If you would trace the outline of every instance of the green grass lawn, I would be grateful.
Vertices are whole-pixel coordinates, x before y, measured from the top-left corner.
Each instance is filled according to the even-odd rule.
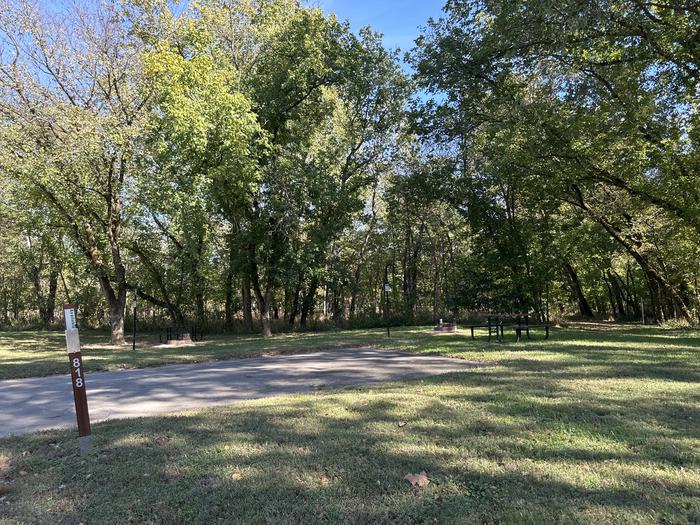
[[[558,330],[551,341],[501,345],[450,334],[435,336],[419,329],[399,330],[389,346],[490,362],[491,366],[422,380],[261,400],[172,416],[97,424],[94,428],[95,454],[84,459],[77,455],[76,432],[58,431],[0,440],[0,524],[13,523],[166,523],[700,523],[700,333],[642,328],[621,328],[606,330]],[[381,344],[381,333],[372,331],[284,337],[265,342],[251,338],[251,353],[286,351],[341,344]],[[403,477],[425,471],[431,483],[423,488],[412,487]],[[243,354],[245,344],[236,342],[229,354],[215,345],[205,357]],[[119,365],[113,351],[95,349],[112,364]]]
[[[363,331],[331,331],[327,332],[279,335],[267,340],[258,335],[242,336],[210,335],[205,341],[182,347],[160,345],[157,335],[151,334],[137,337],[137,348],[133,352],[131,346],[114,346],[109,344],[109,335],[103,332],[81,331],[81,345],[85,368],[89,372],[130,368],[139,368],[169,364],[251,357],[267,354],[280,354],[301,352],[346,346],[374,344],[387,338],[382,330]],[[68,367],[64,332],[21,331],[17,332],[0,332],[0,379],[42,376],[67,373]]]
[[[416,351],[438,352],[450,355],[462,355],[466,349],[476,352],[473,357],[482,361],[485,357],[481,351],[498,349],[497,345],[487,343],[484,336],[474,343],[467,333],[447,336],[433,334],[429,327],[392,329],[392,337],[388,340],[385,329],[357,330],[343,330],[279,335],[266,339],[256,335],[250,336],[212,335],[202,342],[190,346],[180,347],[160,345],[157,336],[147,335],[137,339],[138,343],[136,350],[132,351],[131,346],[113,346],[108,343],[109,334],[91,331],[80,332],[84,366],[88,372],[129,368],[140,368],[168,364],[251,357],[263,355],[298,353],[331,348],[358,346],[384,346]],[[0,380],[68,373],[68,360],[63,332],[22,331],[18,332],[0,332]]]

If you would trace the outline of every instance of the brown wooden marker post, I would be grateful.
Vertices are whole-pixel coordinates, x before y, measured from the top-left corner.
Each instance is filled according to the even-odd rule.
[[[90,420],[89,416],[86,391],[86,384],[80,349],[79,332],[77,326],[77,306],[70,304],[64,304],[64,315],[66,327],[66,341],[70,365],[72,385],[75,405],[79,436],[79,442],[81,455],[87,455],[92,449]]]

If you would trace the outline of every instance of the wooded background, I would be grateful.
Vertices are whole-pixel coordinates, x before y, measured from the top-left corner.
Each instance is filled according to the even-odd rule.
[[[466,318],[484,311],[530,311],[538,317],[641,320],[643,307],[648,322],[698,322],[698,258],[700,226],[700,5],[695,1],[449,0],[441,19],[431,20],[406,56],[386,48],[369,27],[353,35],[348,24],[291,0],[206,0],[173,9],[165,0],[118,0],[59,8],[22,0],[0,1],[0,327],[54,326],[61,302],[79,303],[83,325],[110,327],[113,343],[123,342],[126,308],[137,294],[141,328],[196,323],[210,330],[264,332],[332,326],[371,326]],[[392,286],[388,313],[383,291],[385,271]]]

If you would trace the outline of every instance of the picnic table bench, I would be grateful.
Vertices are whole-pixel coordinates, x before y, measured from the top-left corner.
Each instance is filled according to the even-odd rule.
[[[175,326],[167,327],[164,332],[159,333],[159,339],[161,343],[169,343],[173,341],[190,342],[203,341],[203,331],[198,327],[193,325],[189,330],[182,326]]]
[[[521,342],[523,331],[525,332],[527,339],[531,339],[530,330],[534,328],[543,328],[545,332],[545,340],[549,338],[550,332],[550,323],[540,323],[530,324],[528,313],[519,313],[517,314],[492,314],[488,315],[486,324],[475,324],[469,325],[472,339],[475,339],[474,328],[488,328],[488,340],[491,341],[494,334],[498,341],[504,340],[504,333],[505,329],[513,329],[515,333],[515,338],[516,342]]]

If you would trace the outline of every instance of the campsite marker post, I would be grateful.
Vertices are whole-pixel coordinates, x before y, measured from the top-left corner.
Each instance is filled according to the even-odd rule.
[[[80,349],[79,332],[77,326],[77,306],[70,304],[64,304],[64,316],[66,328],[66,338],[67,350],[69,358],[73,393],[75,405],[79,437],[80,455],[86,455],[92,450],[91,431],[90,421],[88,409],[85,377]]]

